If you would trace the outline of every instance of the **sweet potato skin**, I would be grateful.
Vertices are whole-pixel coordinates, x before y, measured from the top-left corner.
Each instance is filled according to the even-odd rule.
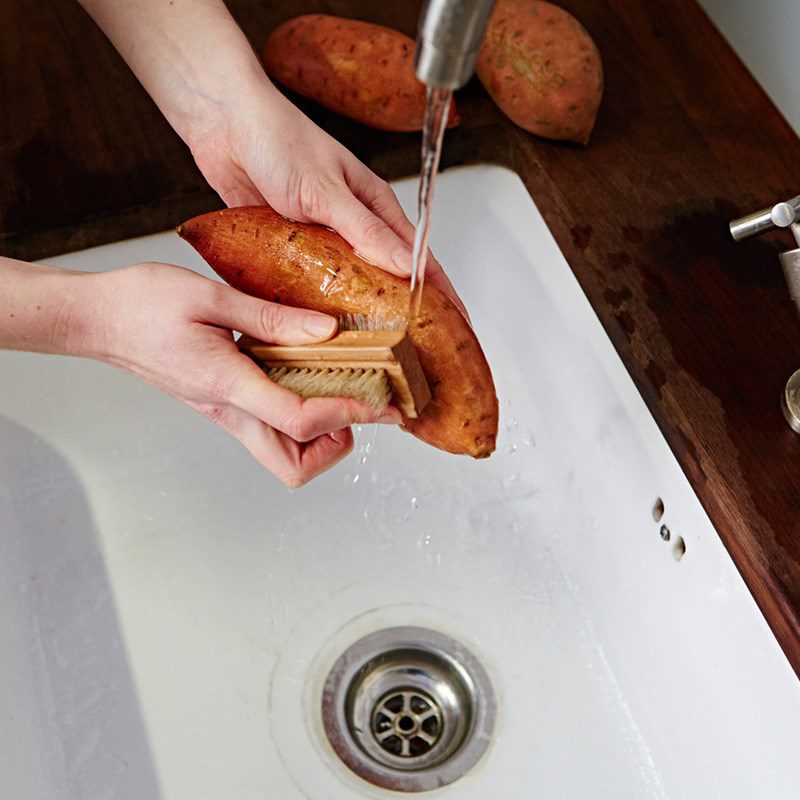
[[[565,10],[542,0],[498,0],[477,62],[477,73],[484,86],[502,111],[516,124],[528,131],[549,139],[574,141],[587,145],[603,94],[603,71],[599,51],[585,28]]]
[[[222,278],[237,289],[260,298],[335,315],[353,314],[390,322],[406,316],[409,297],[407,282],[360,259],[342,236],[322,226],[294,222],[283,217],[268,206],[231,208],[198,216],[180,226],[177,233],[190,243]],[[409,333],[432,392],[432,399],[417,420],[404,419],[403,427],[419,439],[448,452],[481,458],[489,456],[495,448],[498,423],[498,406],[491,371],[472,328],[452,301],[435,287],[425,285],[419,317],[409,325]]]
[[[277,27],[269,37],[263,52],[263,60],[268,73],[283,85],[335,112],[348,116],[367,126],[388,131],[418,131],[422,128],[425,103],[425,87],[415,76],[413,65],[414,41],[402,33],[379,25],[322,14],[310,14],[294,18]],[[456,108],[451,105],[448,128],[458,123]]]

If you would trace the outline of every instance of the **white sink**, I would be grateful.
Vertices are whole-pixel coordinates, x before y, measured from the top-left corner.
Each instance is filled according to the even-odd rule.
[[[387,626],[418,625],[443,632],[465,644],[485,667],[498,701],[495,735],[485,756],[467,776],[435,793],[440,798],[596,800],[790,798],[800,792],[800,686],[520,180],[511,172],[485,165],[446,172],[439,183],[432,244],[466,301],[494,372],[502,407],[498,453],[482,463],[441,453],[396,430],[361,430],[356,455],[296,493],[284,489],[232,439],[193,411],[119,371],[90,361],[0,353],[0,797],[11,800],[345,800],[397,797],[357,779],[337,760],[320,729],[319,690],[330,665],[357,638]],[[172,261],[211,274],[192,249],[171,232],[53,259],[53,263],[99,270],[144,260]],[[406,208],[413,206],[415,182],[395,185]],[[667,508],[661,523],[652,518],[657,497]],[[668,543],[658,533],[663,522],[672,532]]]

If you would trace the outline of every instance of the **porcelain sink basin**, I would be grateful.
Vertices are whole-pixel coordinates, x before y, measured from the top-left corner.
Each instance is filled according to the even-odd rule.
[[[486,670],[498,702],[494,733],[484,757],[465,777],[435,792],[440,798],[677,799],[794,798],[800,784],[800,685],[526,191],[513,172],[479,165],[442,174],[431,239],[471,312],[494,373],[501,402],[501,434],[496,455],[481,463],[436,452],[397,430],[360,430],[356,453],[338,468],[297,492],[283,489],[232,439],[197,414],[121,372],[92,362],[0,352],[0,797],[36,800],[282,800],[398,797],[356,778],[337,758],[320,728],[320,685],[339,654],[361,637],[386,627],[415,625],[439,631],[465,644]],[[99,270],[144,260],[168,261],[210,273],[194,252],[171,232],[57,258],[51,263]],[[416,184],[404,180],[395,186],[407,209],[413,206]]]

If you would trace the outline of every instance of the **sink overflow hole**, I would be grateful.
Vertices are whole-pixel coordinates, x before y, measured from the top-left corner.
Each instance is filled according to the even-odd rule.
[[[676,561],[680,561],[684,556],[686,552],[686,546],[683,537],[678,537],[672,549],[673,556]]]
[[[660,522],[665,512],[665,506],[662,498],[658,497],[655,502],[652,509],[652,517],[655,522]]]

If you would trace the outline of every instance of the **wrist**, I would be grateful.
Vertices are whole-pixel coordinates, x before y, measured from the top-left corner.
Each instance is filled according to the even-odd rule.
[[[9,259],[0,259],[0,276],[6,288],[0,300],[0,348],[13,349],[52,354],[73,355],[87,355],[91,354],[95,313],[93,307],[97,302],[95,285],[97,275],[30,264]]]
[[[209,92],[194,103],[189,103],[170,120],[177,132],[196,157],[210,148],[218,149],[226,144],[230,147],[244,121],[274,107],[284,100],[283,96],[271,82],[257,61],[257,69],[247,71],[218,91]]]
[[[99,345],[103,338],[104,322],[108,310],[105,305],[102,292],[104,273],[92,273],[75,271],[59,270],[51,277],[52,283],[47,289],[48,296],[53,298],[49,326],[49,345],[42,352],[91,358],[98,358],[100,351]]]

